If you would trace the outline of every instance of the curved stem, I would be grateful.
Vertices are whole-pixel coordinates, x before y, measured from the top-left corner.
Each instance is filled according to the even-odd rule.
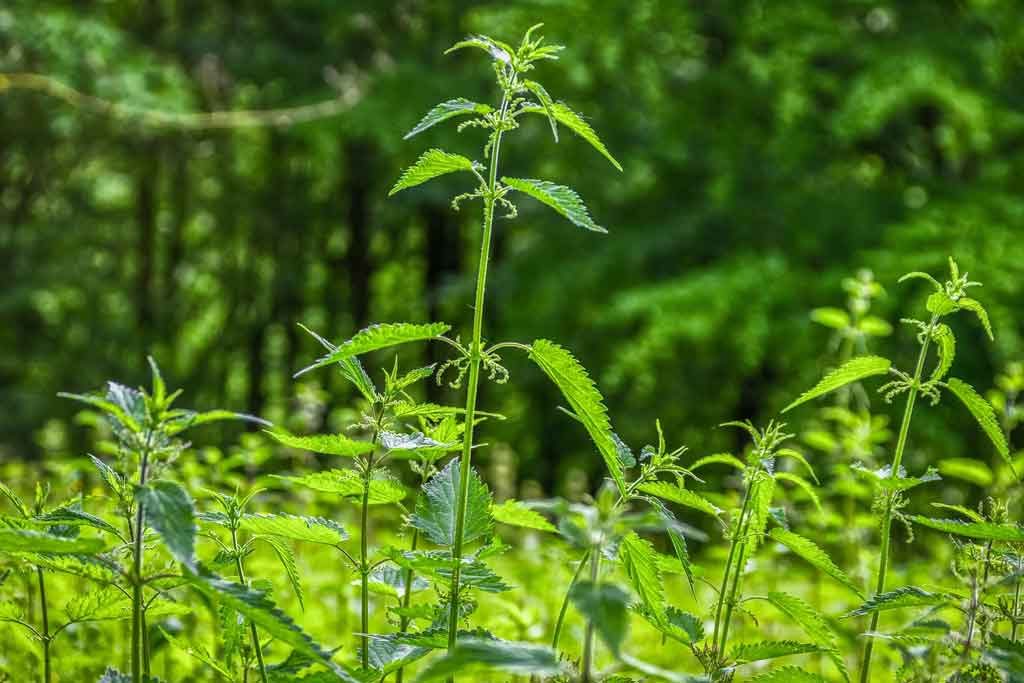
[[[49,620],[44,576],[41,568],[37,567],[36,570],[38,579],[42,626],[42,631],[41,638],[43,645],[44,664],[43,679],[44,683],[51,683],[52,677],[50,645],[51,647],[51,637],[49,627]]]
[[[250,632],[254,651],[256,656],[262,683],[268,683],[268,678],[262,648],[255,623],[250,620]],[[241,585],[246,585],[246,578],[238,546],[236,529],[231,529],[232,545],[235,557],[237,574]]]
[[[910,425],[931,338],[931,332],[937,321],[937,316],[933,315],[924,338],[919,355],[912,383],[907,396],[905,408],[891,469],[891,476],[897,477],[906,445]],[[885,591],[886,579],[889,558],[891,529],[896,492],[888,494],[884,510],[881,528],[881,543],[875,595]],[[870,683],[870,669],[874,638],[867,638],[864,646],[859,683]],[[879,620],[879,612],[875,611],[871,616],[868,632],[876,632]]]
[[[553,650],[557,650],[564,621],[570,600],[570,593],[577,582],[581,574],[589,559],[591,551],[588,549],[581,558],[578,566],[571,580],[562,603],[555,626],[551,646]]]
[[[469,350],[469,372],[465,410],[463,444],[460,463],[460,475],[452,556],[454,563],[450,592],[448,651],[452,651],[456,645],[459,620],[459,599],[464,528],[469,485],[476,405],[481,359],[481,342],[485,293],[493,225],[499,156],[503,131],[501,127],[507,115],[510,102],[510,94],[515,88],[510,88],[504,91],[498,119],[499,124],[492,140],[489,173],[488,193],[484,202],[484,219],[474,304],[473,338]]]

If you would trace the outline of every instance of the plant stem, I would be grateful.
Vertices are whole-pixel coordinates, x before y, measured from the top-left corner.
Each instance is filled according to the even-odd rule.
[[[454,564],[450,592],[448,651],[452,651],[456,645],[459,620],[459,599],[464,528],[470,476],[475,415],[481,360],[481,342],[486,283],[496,199],[494,195],[497,187],[497,174],[502,133],[501,126],[505,120],[510,102],[510,94],[514,89],[514,85],[504,92],[498,119],[499,124],[492,141],[487,195],[484,199],[484,219],[474,305],[473,337],[469,351],[469,368],[465,411],[463,444],[460,463],[460,475],[452,556]]]
[[[145,517],[143,504],[140,500],[137,505],[134,528],[133,561],[133,574],[132,579],[133,597],[131,650],[131,670],[133,683],[142,683],[143,678],[142,661],[142,650],[144,646],[142,639],[143,601],[143,571],[144,533]],[[151,429],[147,434],[145,445],[140,455],[139,487],[146,486],[149,463],[149,443],[152,433]]]
[[[735,534],[731,540],[729,553],[723,574],[722,583],[719,591],[715,617],[712,644],[717,646],[720,626],[722,622],[722,613],[725,602],[725,596],[728,585],[728,581],[738,545],[741,529],[750,504],[750,485],[745,491],[739,517],[737,519]]]
[[[585,635],[582,666],[582,675],[581,679],[582,683],[590,683],[593,654],[594,630],[594,624],[592,620],[588,620]],[[590,578],[593,583],[598,584],[601,554],[599,546],[591,550],[590,563]]]
[[[369,642],[369,598],[368,579],[369,573],[368,548],[368,516],[369,498],[372,470],[371,464],[368,460],[364,476],[360,522],[360,564],[361,586],[361,663],[364,670],[368,670]]]
[[[725,603],[725,613],[721,629],[721,639],[717,648],[719,655],[724,654],[726,647],[731,618],[734,608],[741,578],[746,561],[747,537],[749,533],[751,514],[748,503],[746,513],[746,518],[741,517],[738,523],[736,547],[738,547],[738,554],[733,571],[733,580],[728,599]],[[752,488],[761,484],[756,479],[748,489],[748,498],[752,500]]]
[[[268,683],[268,678],[262,648],[255,623],[250,620],[250,630],[253,647],[256,656],[262,683]],[[241,557],[239,553],[239,549],[236,529],[231,529],[232,545],[235,557],[237,574],[240,582],[243,586],[246,585],[246,578]]]
[[[408,610],[411,604],[412,590],[412,586],[415,576],[412,569],[408,569],[405,574],[405,583],[404,592],[401,605],[404,610]],[[409,617],[403,613],[400,618],[400,627],[399,632],[404,635],[407,632],[410,621]],[[409,550],[414,551],[418,548],[419,530],[414,527]],[[397,669],[395,683],[402,683],[404,676],[404,667]]]
[[[41,611],[42,627],[42,637],[44,661],[43,679],[44,683],[51,683],[52,678],[50,649],[51,643],[45,584],[42,568],[36,567],[39,589],[39,599]]]
[[[552,641],[552,649],[557,651],[561,632],[570,600],[570,593],[577,582],[584,568],[587,564],[591,551],[587,550],[581,558],[579,564],[572,578],[561,606],[554,630]]]
[[[1012,614],[1014,618],[1011,628],[1011,641],[1015,641],[1018,627],[1016,620],[1019,615],[1019,611],[1021,590],[1021,579],[1019,576],[1016,581],[1015,591],[1013,603]],[[1024,568],[1024,556],[1018,548],[1018,575]]]
[[[905,408],[891,469],[891,476],[897,477],[905,449],[910,425],[931,338],[931,332],[935,326],[938,317],[933,315],[924,336],[912,383],[907,396]],[[885,589],[889,555],[891,529],[896,492],[888,494],[886,501],[881,528],[881,543],[875,595],[883,593]],[[874,639],[867,637],[863,652],[859,683],[870,683],[870,669]],[[876,632],[879,620],[879,611],[872,612],[868,632]]]

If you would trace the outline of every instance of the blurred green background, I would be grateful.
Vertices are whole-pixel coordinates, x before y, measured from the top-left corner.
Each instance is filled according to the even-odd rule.
[[[221,407],[258,414],[300,432],[338,425],[352,395],[330,372],[290,377],[320,352],[298,321],[338,341],[371,322],[445,320],[466,332],[478,242],[478,206],[451,211],[449,197],[468,188],[449,177],[388,201],[386,193],[401,169],[432,145],[479,158],[480,132],[440,126],[407,143],[401,138],[434,103],[461,95],[489,103],[492,72],[476,53],[441,54],[450,43],[476,30],[514,42],[534,22],[568,50],[537,73],[552,94],[585,114],[626,169],[621,175],[567,130],[556,146],[543,119],[528,122],[506,147],[502,163],[516,175],[552,179],[577,188],[609,235],[583,234],[546,209],[523,202],[520,220],[498,224],[485,332],[491,340],[549,338],[572,348],[599,381],[621,436],[637,447],[654,439],[654,417],[660,417],[670,442],[704,453],[732,445],[737,434],[712,428],[728,418],[768,419],[830,363],[829,332],[808,319],[811,307],[843,304],[842,278],[869,267],[888,292],[874,310],[891,321],[920,313],[921,285],[894,284],[909,269],[944,274],[950,253],[986,287],[977,294],[993,315],[995,345],[966,318],[955,322],[961,346],[956,372],[985,392],[998,369],[1021,352],[1023,267],[1021,172],[1024,162],[1024,32],[1019,3],[1007,0],[864,2],[643,1],[385,2],[163,0],[75,2],[8,0],[0,10],[0,72],[42,74],[104,101],[53,97],[37,87],[4,87],[0,97],[0,460],[80,454],[86,436],[67,424],[78,408],[55,397],[59,390],[91,390],[108,378],[142,384],[150,352],[195,408]],[[545,491],[591,484],[602,468],[583,437],[555,408],[559,398],[533,368],[510,356],[511,383],[483,387],[483,407],[510,415],[484,436]],[[291,126],[187,127],[126,109],[181,113],[289,107],[327,101],[338,114]],[[922,413],[912,449],[938,444],[941,456],[990,454],[967,412],[946,406]],[[908,364],[913,330],[899,326],[873,350]],[[444,360],[444,348],[402,352],[404,366]],[[434,401],[461,400],[447,390],[433,388]]]

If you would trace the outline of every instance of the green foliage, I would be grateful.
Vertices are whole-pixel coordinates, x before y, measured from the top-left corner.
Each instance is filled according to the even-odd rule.
[[[840,367],[827,374],[819,383],[792,402],[782,412],[784,413],[806,402],[827,394],[846,385],[869,377],[888,373],[891,366],[891,361],[877,356],[864,356],[848,361]]]
[[[620,458],[603,398],[589,374],[569,351],[548,340],[540,339],[531,344],[529,356],[561,391],[575,415],[584,426],[603,458],[609,473],[620,491],[625,494],[625,482]]]
[[[931,607],[945,604],[949,602],[949,597],[941,594],[932,592],[913,586],[907,586],[877,594],[865,601],[861,606],[847,614],[846,618],[861,616],[883,611],[916,607]]]
[[[374,444],[370,442],[351,439],[341,434],[297,436],[280,431],[269,431],[265,432],[276,441],[288,447],[328,455],[335,455],[345,457],[355,457],[372,452],[375,448]]]
[[[615,656],[619,655],[620,649],[628,631],[628,621],[627,610],[630,596],[620,587],[610,583],[595,583],[591,581],[579,581],[571,588],[569,596],[578,611],[595,626],[604,643]]]
[[[108,548],[108,544],[101,539],[95,538],[68,538],[26,529],[8,529],[0,528],[0,552],[29,552],[63,554],[96,554],[102,552]]]
[[[774,591],[767,594],[767,600],[784,613],[798,625],[810,639],[812,643],[826,653],[844,680],[849,680],[849,675],[838,645],[838,637],[832,628],[827,622],[815,609],[799,598],[782,592]]]
[[[489,113],[493,110],[490,106],[473,102],[464,98],[453,98],[437,105],[426,113],[417,125],[405,135],[403,139],[408,139],[444,121],[460,116]]]
[[[186,491],[177,483],[165,480],[158,480],[136,489],[136,499],[139,505],[145,506],[147,522],[158,532],[171,555],[180,563],[191,569],[195,568],[195,539],[196,535],[195,512],[192,500]]]
[[[263,514],[259,513],[242,516],[239,527],[253,534],[276,536],[298,541],[336,546],[347,540],[349,536],[342,526],[332,521],[323,518],[294,515],[284,513],[272,514]]]
[[[421,155],[414,164],[405,170],[388,193],[391,196],[402,190],[419,185],[439,176],[459,171],[472,171],[477,170],[474,162],[467,158],[457,154],[448,153],[438,149],[431,149]]]
[[[778,527],[772,529],[770,533],[771,538],[785,546],[791,551],[850,590],[859,597],[863,598],[863,593],[850,577],[837,566],[823,549],[812,541],[786,529]]]
[[[415,511],[410,518],[410,523],[425,534],[430,541],[440,546],[451,546],[455,543],[456,507],[460,482],[459,459],[455,458],[424,485],[422,494],[417,499]],[[476,473],[471,470],[466,506],[463,533],[463,541],[467,543],[490,536],[493,525],[490,509],[492,500],[489,490]]]
[[[753,643],[745,643],[734,647],[730,654],[731,658],[739,663],[744,664],[794,655],[818,652],[820,648],[816,645],[791,641],[765,641]]]
[[[1024,542],[1024,529],[1018,525],[983,522],[964,522],[959,520],[943,519],[934,519],[916,515],[909,517],[912,521],[922,526],[948,533],[973,539],[1006,542]]]
[[[547,205],[574,224],[585,229],[601,233],[607,233],[606,229],[594,223],[583,201],[575,191],[568,187],[541,180],[503,177],[501,180],[503,184],[512,189],[528,195]]]
[[[493,519],[502,524],[540,531],[557,532],[557,528],[539,513],[519,501],[510,499],[499,504],[492,504],[490,511]]]
[[[348,340],[340,344],[332,351],[309,366],[299,371],[296,377],[314,369],[337,363],[341,363],[360,355],[416,341],[430,340],[442,335],[451,328],[443,323],[416,324],[406,323],[375,324],[362,330]]]
[[[496,671],[519,676],[554,676],[565,672],[565,667],[559,661],[556,653],[547,647],[526,643],[504,641],[488,638],[460,638],[457,645],[444,655],[431,660],[416,679],[418,683],[442,680],[457,673],[469,673],[483,671]]]
[[[613,157],[591,126],[577,113],[562,102],[554,102],[547,105],[537,106],[524,106],[518,111],[523,112],[539,113],[552,116],[556,121],[564,125],[589,143],[619,171],[623,171],[621,164]]]
[[[619,557],[633,588],[639,597],[644,608],[656,624],[666,623],[666,611],[667,607],[661,575],[653,546],[633,532],[623,538],[619,546]]]
[[[700,495],[681,486],[659,481],[642,484],[637,488],[644,492],[670,502],[694,509],[716,518],[723,512]]]
[[[363,480],[359,473],[354,470],[342,470],[336,469],[299,476],[279,476],[279,480],[306,487],[320,492],[333,494],[350,498],[361,498],[363,494]],[[385,475],[381,475],[369,481],[369,498],[367,502],[371,505],[393,504],[401,501],[409,495],[408,489],[398,481]]]
[[[946,384],[947,388],[957,396],[974,417],[983,430],[995,446],[997,451],[1012,468],[1013,464],[1010,458],[1009,449],[1003,432],[996,419],[994,410],[990,404],[967,383],[957,378],[950,378]]]

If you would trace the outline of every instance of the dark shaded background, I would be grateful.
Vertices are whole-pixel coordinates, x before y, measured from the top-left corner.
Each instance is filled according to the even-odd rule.
[[[490,102],[490,67],[476,54],[441,55],[448,44],[475,30],[514,42],[535,21],[568,50],[537,73],[551,94],[584,112],[626,169],[621,175],[568,131],[557,146],[539,117],[511,137],[502,162],[517,175],[555,179],[578,189],[610,236],[584,234],[545,209],[523,202],[519,221],[499,224],[486,319],[491,340],[548,337],[572,348],[601,383],[619,432],[637,447],[654,438],[653,419],[660,416],[671,443],[687,442],[696,454],[731,445],[736,435],[711,428],[727,418],[767,419],[821,373],[828,361],[828,332],[807,321],[810,307],[843,304],[840,280],[860,268],[870,267],[889,292],[878,310],[890,320],[920,312],[920,287],[894,284],[901,272],[922,268],[942,275],[949,253],[986,286],[978,295],[994,317],[996,344],[963,316],[954,323],[961,343],[956,372],[985,391],[997,369],[1020,353],[1024,253],[1020,172],[1024,158],[1024,30],[1018,2],[733,2],[719,1],[319,2],[121,1],[64,3],[16,0],[0,7],[0,72],[36,72],[120,106],[178,113],[287,107],[340,98],[344,112],[302,125],[190,129],[20,87],[0,90],[0,458],[54,456],[82,450],[81,433],[66,426],[78,408],[55,397],[58,390],[90,390],[109,377],[141,384],[151,352],[196,408],[224,407],[259,414],[297,430],[325,428],[343,411],[351,392],[328,372],[290,379],[320,349],[295,326],[300,321],[338,341],[372,321],[445,320],[467,331],[478,231],[477,206],[453,213],[447,200],[465,187],[448,178],[387,201],[386,193],[401,169],[429,145],[479,157],[479,132],[442,126],[406,143],[400,138],[434,103],[459,95]],[[555,407],[558,398],[534,369],[510,357],[511,383],[484,388],[483,407],[507,412],[510,421],[487,429],[486,441],[508,443],[525,475],[551,490],[575,464],[596,475],[600,462]],[[917,445],[938,445],[944,456],[971,455],[985,446],[965,411],[945,406],[922,415]],[[875,350],[908,364],[913,332],[905,326]],[[405,366],[443,358],[443,348],[402,353]],[[458,400],[435,387],[434,400]]]

